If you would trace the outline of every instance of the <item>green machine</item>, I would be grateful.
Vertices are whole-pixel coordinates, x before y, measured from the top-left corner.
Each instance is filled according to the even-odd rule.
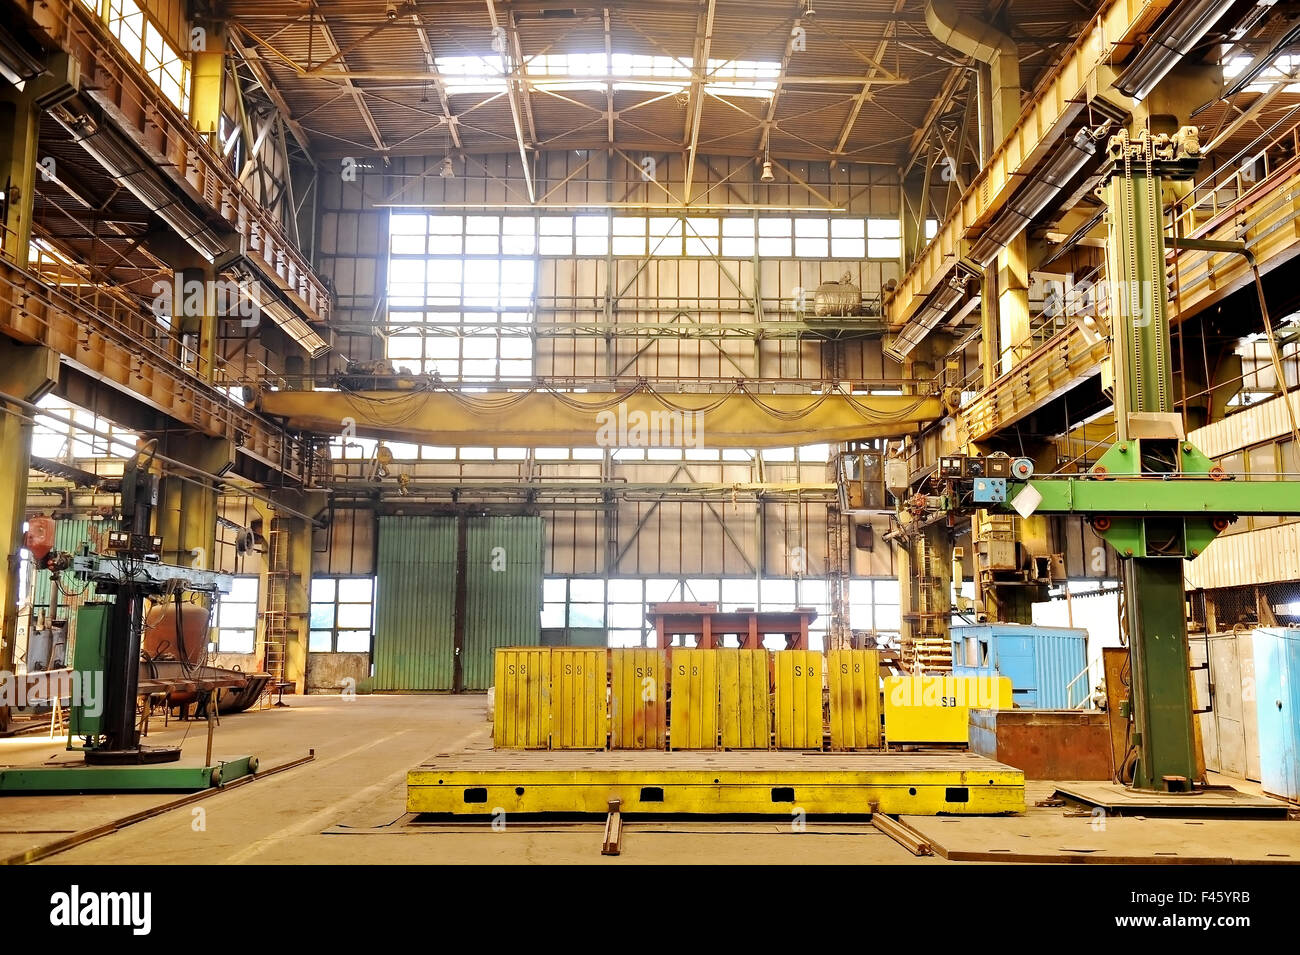
[[[67,696],[71,699],[68,749],[81,751],[83,760],[29,767],[0,767],[0,795],[42,792],[195,792],[256,773],[259,764],[255,756],[241,756],[212,765],[180,765],[180,747],[142,745],[137,720],[144,599],[197,591],[214,600],[231,589],[231,576],[159,562],[162,540],[149,532],[159,481],[151,471],[152,451],[138,452],[127,464],[122,479],[122,517],[125,530],[110,532],[106,555],[50,552],[37,562],[55,574],[68,574],[96,586],[96,594],[113,598],[84,604],[78,611],[76,639]]]
[[[1174,411],[1161,192],[1164,180],[1190,178],[1201,155],[1195,127],[1185,127],[1174,135],[1120,132],[1108,142],[1109,171],[1103,191],[1110,213],[1107,252],[1111,357],[1103,373],[1113,390],[1117,440],[1085,474],[1036,475],[1028,458],[943,456],[927,490],[901,503],[915,520],[925,522],[945,513],[949,519],[978,507],[1032,514],[1081,514],[1116,551],[1121,564],[1131,668],[1129,763],[1133,788],[1162,792],[1191,792],[1196,778],[1194,717],[1185,611],[1183,561],[1195,559],[1229,525],[1243,515],[1300,515],[1300,481],[1251,481],[1228,474],[1187,441],[1181,415]]]

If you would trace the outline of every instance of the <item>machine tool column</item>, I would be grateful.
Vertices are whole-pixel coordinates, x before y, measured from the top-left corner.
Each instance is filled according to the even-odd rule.
[[[1114,167],[1105,189],[1109,224],[1107,255],[1117,442],[1124,443],[1136,437],[1132,415],[1167,414],[1172,411],[1172,377],[1161,193],[1163,173],[1174,165],[1169,149],[1157,159],[1152,138],[1144,131],[1133,137],[1122,131],[1111,142]],[[1133,777],[1134,788],[1156,790],[1183,788],[1196,778],[1197,770],[1185,613],[1183,555],[1162,557],[1120,555],[1130,656],[1133,718],[1130,746],[1138,754]],[[1142,472],[1153,468],[1143,461]]]

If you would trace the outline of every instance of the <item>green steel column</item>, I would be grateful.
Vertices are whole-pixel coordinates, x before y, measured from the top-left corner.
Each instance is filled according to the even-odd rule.
[[[1172,409],[1173,381],[1170,350],[1160,178],[1174,164],[1154,158],[1151,139],[1122,132],[1112,142],[1113,171],[1105,189],[1109,221],[1107,252],[1117,437],[1121,443],[1134,437],[1130,413],[1169,413]],[[1166,778],[1196,779],[1197,767],[1184,601],[1182,557],[1153,558],[1121,556],[1132,679],[1133,730],[1130,745],[1138,754],[1132,784],[1139,789],[1166,790]]]

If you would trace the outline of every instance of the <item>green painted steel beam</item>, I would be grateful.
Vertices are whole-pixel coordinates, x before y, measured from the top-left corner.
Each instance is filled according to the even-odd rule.
[[[226,784],[255,772],[257,764],[256,756],[241,756],[212,766],[136,765],[114,766],[95,766],[78,763],[66,765],[8,768],[0,769],[0,795],[48,793],[173,792],[194,792]]]
[[[1043,496],[1033,512],[1038,514],[1137,515],[1272,515],[1285,516],[1300,515],[1300,482],[1225,480],[1180,476],[1165,480],[1158,478],[1117,478],[1113,479],[1051,478],[1032,479],[1026,484]],[[1003,510],[1012,510],[1010,504],[1021,491],[1011,491]]]

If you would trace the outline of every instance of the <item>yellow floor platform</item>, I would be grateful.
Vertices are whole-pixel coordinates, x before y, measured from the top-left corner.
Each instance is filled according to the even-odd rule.
[[[971,753],[651,752],[555,752],[495,751],[442,755],[407,773],[408,812],[471,815],[510,813],[606,813],[610,800],[620,799],[622,812],[668,814],[854,815],[872,813],[924,815],[951,814],[976,815],[1023,812],[1025,805],[1023,772]]]

